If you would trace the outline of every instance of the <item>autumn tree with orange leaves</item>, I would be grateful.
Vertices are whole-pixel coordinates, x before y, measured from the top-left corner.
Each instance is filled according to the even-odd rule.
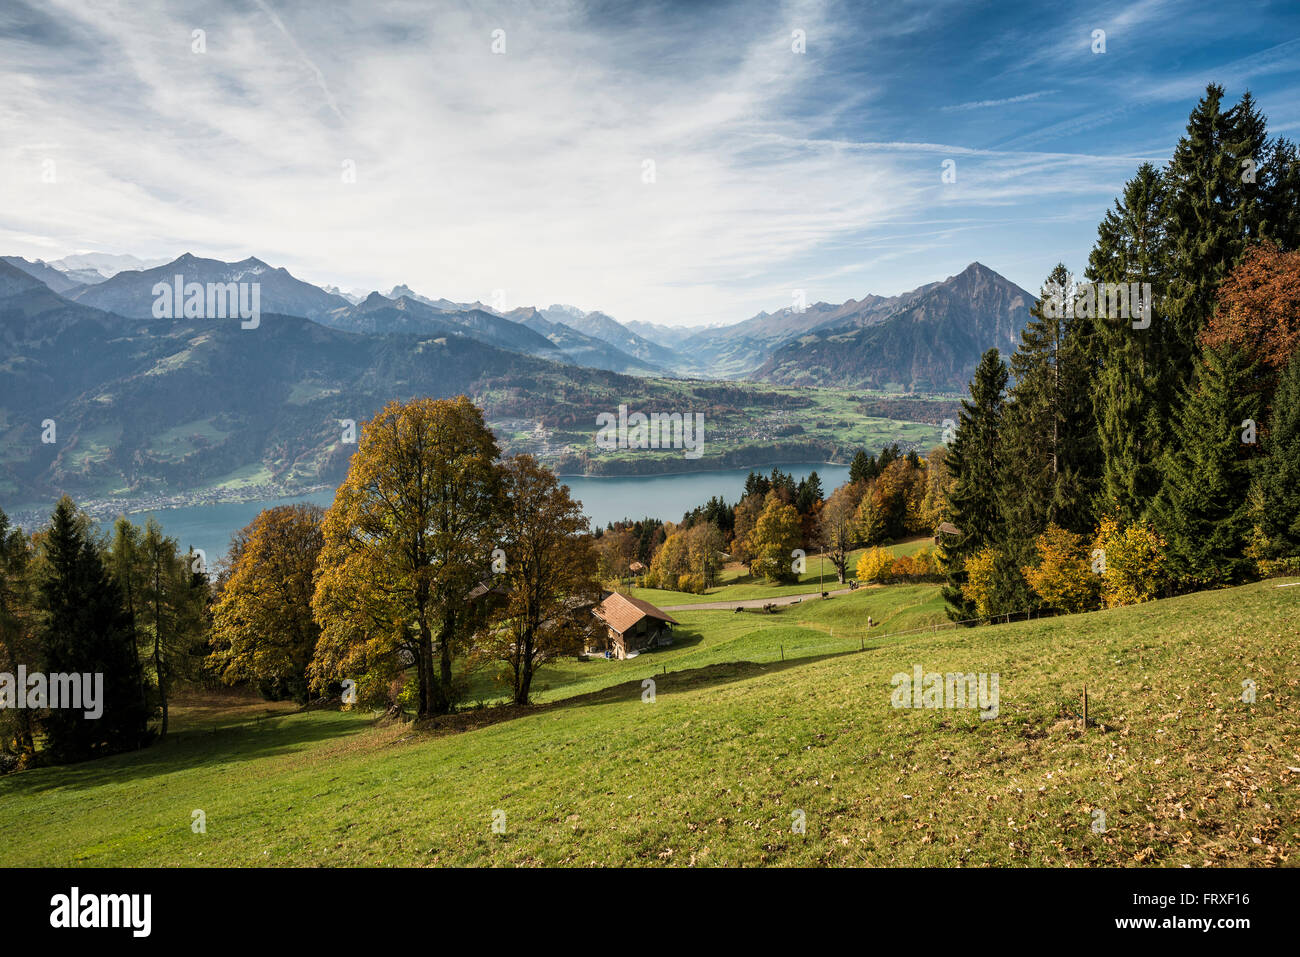
[[[1300,345],[1300,250],[1284,252],[1272,244],[1264,243],[1251,248],[1241,263],[1227,275],[1219,289],[1218,307],[1200,337],[1207,347],[1217,348],[1232,345],[1243,350],[1248,359],[1259,362],[1268,374],[1263,384],[1265,403],[1269,407],[1278,377]]]

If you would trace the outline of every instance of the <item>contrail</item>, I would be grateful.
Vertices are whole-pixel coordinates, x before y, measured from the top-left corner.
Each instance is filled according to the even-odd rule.
[[[341,120],[344,119],[335,99],[328,86],[322,72],[306,54],[287,30],[282,22],[263,0],[254,0],[257,4],[267,15],[289,42],[300,58],[314,73],[329,106]]]

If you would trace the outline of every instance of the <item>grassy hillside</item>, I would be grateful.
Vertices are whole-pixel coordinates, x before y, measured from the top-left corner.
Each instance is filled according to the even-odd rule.
[[[596,658],[586,661],[570,659],[549,663],[538,672],[533,695],[538,702],[549,702],[651,675],[735,661],[768,662],[809,657],[859,648],[868,637],[947,622],[938,585],[918,585],[863,589],[852,594],[786,606],[770,614],[755,610],[737,614],[729,610],[690,610],[671,613],[681,623],[674,631],[674,645],[647,651],[630,660]],[[509,694],[508,679],[494,680],[492,673],[482,673],[473,680],[468,697],[471,702],[489,702]],[[868,615],[878,623],[869,630],[866,624]]]
[[[809,642],[809,656],[773,662],[771,631],[745,632],[759,616],[691,612],[700,641],[635,659],[605,673],[619,682],[579,697],[554,700],[507,721],[505,709],[469,712],[428,733],[335,711],[273,716],[261,702],[244,709],[257,723],[209,709],[172,740],[144,752],[72,767],[40,769],[0,779],[1,865],[802,864],[1260,865],[1293,862],[1300,831],[1300,651],[1300,590],[1263,583],[1125,609],[978,629],[926,632],[833,648],[828,629],[852,628],[860,612],[892,590],[875,590],[769,617]],[[938,671],[998,672],[1001,714],[984,722],[972,711],[894,709],[889,677],[916,664]],[[653,703],[642,702],[641,679],[666,665]],[[1086,681],[1092,724],[1081,730],[1077,712]],[[207,834],[190,832],[193,809],[206,811]],[[1246,679],[1256,682],[1256,702],[1241,701]],[[795,811],[805,814],[806,834],[791,833]],[[1105,811],[1106,831],[1093,833],[1094,810]],[[505,812],[505,834],[490,829],[497,810]],[[759,659],[760,663],[710,663],[728,657]],[[897,589],[897,618],[909,614]]]

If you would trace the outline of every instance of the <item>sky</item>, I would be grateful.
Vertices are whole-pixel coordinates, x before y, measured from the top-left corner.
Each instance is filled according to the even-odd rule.
[[[91,250],[168,260],[184,252],[233,261],[255,256],[310,282],[366,291],[404,283],[428,297],[540,306],[559,303],[668,326],[730,323],[793,303],[892,295],[958,273],[976,259],[1032,291],[1058,261],[1082,271],[1099,219],[1141,161],[1166,162],[1205,84],[1221,83],[1232,100],[1251,89],[1273,132],[1300,139],[1300,4],[1135,2],[1090,4],[944,3],[514,3],[252,0],[153,3],[4,0],[0,22],[0,253],[48,260]]]

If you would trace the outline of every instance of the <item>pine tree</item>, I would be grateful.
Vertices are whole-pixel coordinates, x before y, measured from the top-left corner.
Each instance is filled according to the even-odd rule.
[[[1300,570],[1300,349],[1297,349],[1281,377],[1274,398],[1273,412],[1264,444],[1265,456],[1257,462],[1253,494],[1254,540],[1251,553],[1268,569],[1272,564],[1280,570]]]
[[[142,746],[147,736],[147,714],[133,625],[117,583],[110,576],[86,516],[77,512],[71,500],[65,496],[57,504],[49,527],[42,537],[38,588],[44,620],[40,635],[43,670],[48,674],[103,674],[102,714],[98,719],[86,718],[83,710],[69,708],[49,709],[45,721],[46,747],[58,760],[75,760]]]
[[[1238,349],[1206,349],[1175,427],[1174,446],[1163,458],[1164,481],[1152,511],[1155,526],[1168,542],[1168,565],[1176,584],[1185,589],[1238,582],[1250,574],[1250,560],[1244,555],[1250,531],[1248,494],[1250,485],[1250,458],[1258,445],[1252,444],[1259,396],[1246,387],[1255,371]]]
[[[1264,161],[1258,171],[1257,181],[1260,204],[1264,221],[1261,230],[1263,238],[1286,250],[1300,249],[1300,152],[1295,143],[1278,136],[1266,148]]]
[[[962,400],[957,432],[945,458],[952,486],[949,495],[950,515],[959,532],[956,537],[944,543],[941,553],[942,566],[949,581],[943,593],[950,606],[948,615],[955,620],[974,617],[975,610],[972,603],[962,596],[961,587],[965,580],[965,559],[1001,539],[1003,528],[997,484],[1001,475],[999,439],[1003,421],[1008,373],[997,349],[989,349],[981,358],[970,387],[970,400]]]

